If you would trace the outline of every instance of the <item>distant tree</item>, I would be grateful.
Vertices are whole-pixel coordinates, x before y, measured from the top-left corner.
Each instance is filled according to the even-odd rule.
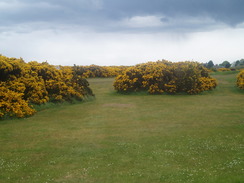
[[[207,68],[207,63],[202,63],[202,67],[203,66]]]
[[[213,67],[214,65],[214,64],[212,60],[210,60],[207,64],[207,68],[209,69]]]
[[[235,67],[238,66],[239,66],[240,62],[238,59],[235,63]]]
[[[244,59],[242,59],[241,58],[240,63],[239,65],[243,66],[244,64]]]
[[[226,68],[229,68],[231,66],[230,62],[226,61],[224,61],[224,62],[220,64],[222,66]]]
[[[244,65],[244,59],[239,60],[235,61],[232,65],[232,67],[243,67]]]

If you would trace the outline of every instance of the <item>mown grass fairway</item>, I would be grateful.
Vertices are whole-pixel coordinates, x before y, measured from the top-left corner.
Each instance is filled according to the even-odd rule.
[[[236,74],[228,74],[215,74],[214,77],[218,79],[219,85],[216,90],[198,95],[155,95],[139,94],[121,95],[114,92],[112,84],[114,79],[88,79],[96,96],[95,100],[79,104],[61,106],[44,110],[29,118],[20,120],[12,120],[0,121],[0,183],[77,183],[81,182],[88,183],[122,183],[135,182],[156,183],[160,182],[167,183],[186,183],[190,182],[205,183],[239,183],[244,182],[243,146],[244,114],[244,92],[234,87]]]

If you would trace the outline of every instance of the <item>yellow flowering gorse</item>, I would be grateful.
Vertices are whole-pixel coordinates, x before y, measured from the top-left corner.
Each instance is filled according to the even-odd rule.
[[[231,71],[231,69],[229,68],[220,68],[216,70],[220,72]]]
[[[34,62],[25,63],[22,59],[10,58],[0,55],[0,118],[7,116],[13,116],[21,118],[27,116],[34,114],[35,112],[31,104],[36,104],[38,105],[43,104],[49,101],[54,101],[58,102],[67,101],[72,101],[74,98],[78,100],[82,100],[88,95],[94,95],[89,87],[89,84],[82,74],[77,72],[77,69],[74,67],[58,67],[51,65],[46,62],[40,63],[33,61]]]
[[[142,90],[147,90],[151,94],[160,94],[165,92],[172,94],[181,92],[185,92],[189,94],[195,94],[199,93],[203,91],[210,90],[217,86],[216,80],[210,77],[207,69],[200,64],[196,62],[181,62],[175,63],[163,60],[164,61],[150,62],[146,63],[137,65],[129,68],[120,75],[117,76],[114,85],[115,90],[122,92],[126,92]]]
[[[237,83],[236,81],[238,88],[239,86],[239,88],[244,90],[244,70],[241,70],[239,74],[237,76]]]

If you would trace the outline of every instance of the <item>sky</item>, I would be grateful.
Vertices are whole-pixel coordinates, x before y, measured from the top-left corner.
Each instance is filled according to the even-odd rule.
[[[0,0],[0,54],[10,57],[23,58],[26,62],[33,61],[41,62],[46,61],[51,64],[56,65],[133,65],[150,61],[155,61],[164,59],[175,62],[178,61],[196,61],[205,63],[211,60],[216,64],[221,63],[226,60],[232,62],[244,58],[244,13],[243,9],[244,5],[244,0]]]

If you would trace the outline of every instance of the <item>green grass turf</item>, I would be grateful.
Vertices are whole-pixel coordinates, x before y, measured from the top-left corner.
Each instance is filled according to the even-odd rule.
[[[218,74],[213,75],[218,81],[219,85],[216,90],[197,95],[148,95],[144,93],[126,95],[122,95],[115,92],[112,85],[114,79],[110,78],[104,79],[88,79],[97,99],[83,103],[51,107],[38,113],[32,117],[25,119],[0,121],[0,183],[105,183],[126,183],[130,182],[147,183],[186,183],[190,182],[205,183],[239,183],[244,182],[243,146],[244,126],[244,92],[235,87],[235,81],[236,73]]]

